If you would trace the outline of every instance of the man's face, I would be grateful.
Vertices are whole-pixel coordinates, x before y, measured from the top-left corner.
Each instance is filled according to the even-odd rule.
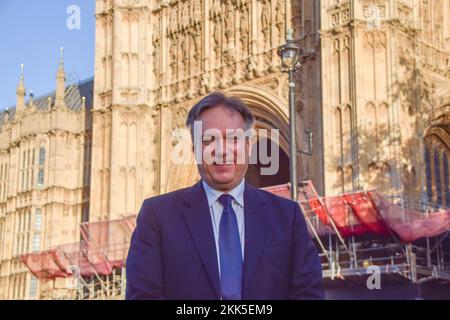
[[[212,108],[208,109],[201,113],[197,121],[201,121],[202,125],[202,137],[201,141],[202,151],[202,161],[198,166],[199,174],[206,183],[213,188],[220,191],[227,192],[231,190],[241,182],[245,175],[248,167],[249,143],[248,139],[244,136],[245,122],[242,116],[237,112],[222,106]]]

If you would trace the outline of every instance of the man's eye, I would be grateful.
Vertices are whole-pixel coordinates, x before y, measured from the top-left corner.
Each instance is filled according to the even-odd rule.
[[[205,137],[203,140],[203,143],[208,144],[215,141],[215,137],[213,136],[209,137]]]

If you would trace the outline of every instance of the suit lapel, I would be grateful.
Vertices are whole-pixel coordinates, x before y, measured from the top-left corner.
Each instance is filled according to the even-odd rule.
[[[207,273],[218,299],[220,298],[220,283],[218,270],[216,249],[212,223],[206,195],[202,185],[201,181],[186,191],[184,199],[185,206],[184,217],[190,232]]]
[[[244,209],[245,231],[244,275],[244,290],[249,286],[260,258],[263,248],[265,239],[266,227],[266,219],[264,201],[260,194],[260,192],[248,184],[246,184],[244,194]]]

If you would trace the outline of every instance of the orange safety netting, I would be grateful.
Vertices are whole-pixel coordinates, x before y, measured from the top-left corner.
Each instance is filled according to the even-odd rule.
[[[36,277],[42,281],[47,281],[59,277],[70,277],[75,275],[85,277],[96,275],[101,276],[111,274],[113,269],[123,267],[126,259],[131,234],[135,226],[135,216],[131,216],[122,219],[88,223],[82,223],[80,227],[81,235],[81,241],[76,243],[63,244],[46,251],[21,255],[20,259],[30,270]]]
[[[328,226],[326,230],[332,230],[333,224],[342,236],[346,237],[372,233],[382,236],[386,236],[395,233],[399,239],[405,242],[411,242],[426,237],[436,236],[450,230],[450,209],[430,213],[426,213],[402,207],[389,201],[377,192],[360,192],[327,197],[319,197],[311,182],[306,182],[299,190],[299,200],[303,208],[310,208],[313,214],[317,216],[323,225]],[[267,191],[289,198],[289,185],[285,185],[266,188]]]

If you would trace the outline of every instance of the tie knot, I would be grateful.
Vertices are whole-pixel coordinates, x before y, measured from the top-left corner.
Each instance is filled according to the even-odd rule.
[[[224,208],[225,208],[231,205],[231,202],[233,198],[231,195],[227,194],[222,194],[218,199],[218,200]]]

